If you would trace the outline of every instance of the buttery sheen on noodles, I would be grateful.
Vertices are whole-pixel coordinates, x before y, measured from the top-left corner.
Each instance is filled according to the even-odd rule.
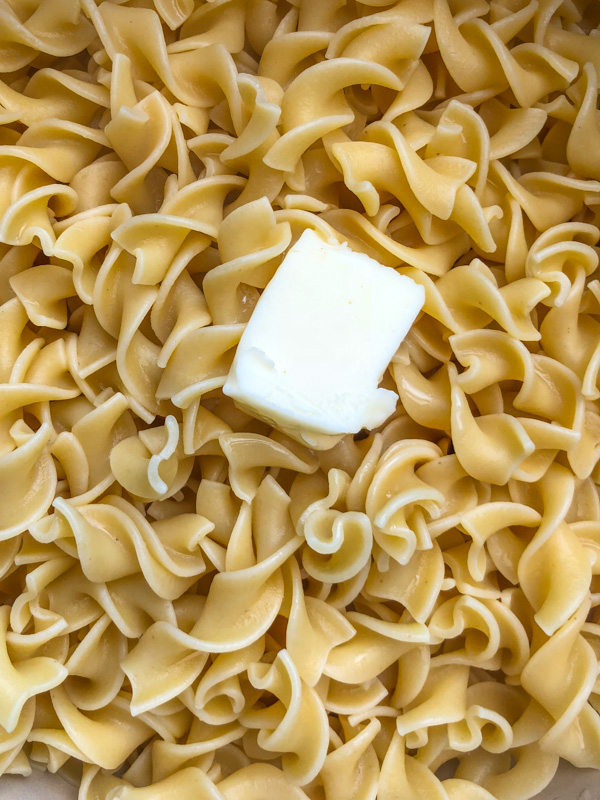
[[[80,785],[79,800],[424,800],[527,800],[549,783],[561,757],[577,766],[600,768],[600,273],[599,4],[593,0],[121,0],[0,0],[0,773],[28,775],[33,766],[58,771]],[[251,311],[290,247],[306,229],[371,257],[424,287],[424,307],[381,384],[401,398],[391,419],[365,437],[346,436],[330,450],[313,451],[238,409],[221,390]]]

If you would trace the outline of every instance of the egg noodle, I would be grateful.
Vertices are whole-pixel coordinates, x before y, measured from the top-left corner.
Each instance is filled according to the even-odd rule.
[[[27,775],[33,766],[61,772],[80,785],[80,800],[527,800],[549,783],[561,757],[577,766],[600,768],[600,402],[600,229],[599,4],[591,0],[281,0],[0,0],[0,773]],[[382,382],[401,396],[396,413],[378,431],[345,437],[330,450],[312,451],[236,408],[221,390],[244,326],[290,245],[309,227],[330,243],[345,242],[425,286],[426,304]]]

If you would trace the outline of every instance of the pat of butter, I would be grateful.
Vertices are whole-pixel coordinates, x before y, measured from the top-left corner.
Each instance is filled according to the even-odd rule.
[[[395,392],[378,387],[381,377],[424,303],[424,287],[363,254],[354,252],[345,245],[330,245],[308,228],[288,253],[261,296],[242,335],[223,391],[247,411],[313,447],[332,446],[340,435],[378,427],[394,412],[398,396]]]

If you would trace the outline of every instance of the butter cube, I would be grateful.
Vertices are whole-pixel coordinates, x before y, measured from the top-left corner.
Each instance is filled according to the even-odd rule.
[[[394,411],[398,397],[396,392],[377,387],[389,363],[423,306],[424,290],[421,285],[345,245],[330,245],[308,228],[289,251],[259,300],[241,338],[223,391],[244,409],[310,446],[331,446],[341,435],[379,427]]]

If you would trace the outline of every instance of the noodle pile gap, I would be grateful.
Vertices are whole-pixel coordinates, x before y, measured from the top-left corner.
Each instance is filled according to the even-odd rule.
[[[398,398],[395,392],[378,386],[384,372],[423,306],[424,290],[422,286],[364,254],[352,251],[346,244],[328,243],[312,230],[307,229],[288,253],[261,296],[242,336],[223,391],[244,409],[311,447],[325,449],[334,445],[341,435],[378,427],[394,412]]]

